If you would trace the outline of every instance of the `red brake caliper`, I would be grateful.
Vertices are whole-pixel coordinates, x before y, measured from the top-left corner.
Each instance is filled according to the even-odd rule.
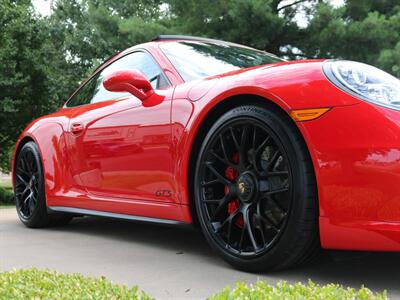
[[[231,215],[239,208],[240,204],[240,200],[237,198],[228,203],[227,208],[228,214]],[[238,178],[239,174],[235,169],[231,167],[227,167],[225,171],[225,176],[230,180],[235,180]],[[236,223],[235,223],[238,227],[243,228],[243,224],[244,224],[242,215],[238,217]],[[239,154],[235,153],[232,158],[232,160],[235,164],[239,162]],[[225,186],[225,193],[226,195],[229,191],[228,186]]]

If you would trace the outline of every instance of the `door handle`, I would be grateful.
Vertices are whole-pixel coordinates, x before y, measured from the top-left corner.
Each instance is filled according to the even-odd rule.
[[[71,126],[71,131],[73,134],[77,134],[81,133],[84,129],[84,127],[82,123],[73,123]]]

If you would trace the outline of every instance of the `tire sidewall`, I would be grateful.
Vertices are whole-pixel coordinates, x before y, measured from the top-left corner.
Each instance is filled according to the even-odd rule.
[[[19,208],[16,202],[17,213],[22,223],[28,227],[32,227],[36,224],[39,219],[45,218],[47,214],[46,211],[47,210],[45,193],[44,174],[43,170],[42,161],[39,150],[37,146],[34,142],[28,142],[22,147],[17,156],[16,166],[21,156],[24,152],[28,151],[32,152],[34,158],[38,168],[38,182],[39,180],[38,190],[37,203],[31,216],[27,218],[22,215]],[[14,182],[16,182],[16,172],[14,172]]]

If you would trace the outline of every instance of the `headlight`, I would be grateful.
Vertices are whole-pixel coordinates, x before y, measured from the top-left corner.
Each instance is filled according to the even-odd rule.
[[[361,99],[368,101],[391,108],[400,110],[400,80],[389,74],[379,69],[369,65],[361,63],[349,61],[329,61],[324,64],[324,71],[327,77],[337,86],[343,90]]]

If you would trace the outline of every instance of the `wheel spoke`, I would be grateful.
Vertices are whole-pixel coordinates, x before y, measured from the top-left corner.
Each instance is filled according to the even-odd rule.
[[[270,140],[270,136],[266,136],[268,137],[263,140],[263,141],[258,147],[255,151],[255,156],[258,156],[259,155],[261,150],[263,150],[269,141]]]
[[[37,200],[33,192],[31,196],[31,200],[35,205],[37,201]]]
[[[222,223],[220,228],[222,229],[224,226],[228,225],[227,234],[227,244],[231,244],[230,243],[233,227],[233,225],[237,218],[240,214],[240,209],[237,209],[237,210],[227,217]]]
[[[246,230],[244,225],[243,228],[242,228],[239,242],[238,249],[241,251],[243,247],[244,237]]]
[[[229,127],[229,130],[231,134],[232,138],[233,141],[237,151],[239,152],[240,151],[240,147],[236,136],[234,132],[232,127]]]
[[[221,202],[223,200],[221,199],[206,199],[202,201],[205,203],[212,203],[217,204]]]
[[[19,162],[20,168],[25,171],[28,175],[29,177],[29,172],[28,167],[25,161],[24,156],[21,156],[21,158]]]
[[[272,157],[269,162],[269,166],[268,169],[271,170],[271,168],[274,168],[276,163],[276,161],[279,157],[280,156],[280,152],[281,151],[277,150],[276,151]]]
[[[233,215],[230,216],[228,224],[227,235],[227,243],[230,244],[231,240],[232,232],[233,228],[233,224],[234,220],[233,222],[234,217],[231,216],[238,216],[233,214]]]
[[[250,215],[250,208],[247,208],[243,216],[244,220],[244,225],[248,234],[250,241],[254,250],[257,252],[259,248],[256,241],[253,233]]]
[[[264,231],[264,227],[262,223],[261,217],[257,214],[256,216],[258,221],[258,227],[261,237],[263,245],[264,247],[267,243]]]
[[[264,231],[264,227],[262,223],[263,222],[264,222],[262,214],[261,215],[260,200],[257,204],[257,213],[255,215],[256,219],[257,218],[259,230],[262,238],[263,243],[264,247],[266,244],[266,240]]]
[[[218,183],[221,183],[220,180],[214,179],[216,180],[213,180],[206,182],[201,183],[201,186],[204,187],[208,187],[214,185]]]
[[[22,160],[24,163],[27,169],[26,170],[30,173],[32,173],[31,162],[31,161],[28,157],[28,153],[30,152],[25,152],[23,156]]]
[[[29,187],[30,186],[26,186],[22,193],[21,194],[22,196],[27,192],[30,190]]]
[[[24,214],[26,214],[25,209],[26,207],[24,202],[20,203],[19,202],[20,211]]]
[[[220,161],[224,163],[225,163],[227,162],[225,158],[222,157],[213,151],[211,149],[210,154],[211,154]]]
[[[38,192],[38,188],[37,184],[34,184],[33,186],[33,190],[37,195]]]
[[[234,219],[238,216],[239,216],[240,212],[240,209],[239,208],[237,209],[231,214],[222,222],[221,227],[225,226],[227,224],[231,223],[233,220]]]
[[[219,137],[221,145],[221,148],[224,156],[224,160],[228,162],[229,162],[228,156],[227,153],[225,146],[224,139],[222,135],[219,136]]]
[[[246,143],[248,131],[248,127],[249,126],[245,125],[242,131],[241,139],[240,141],[239,156],[239,160],[241,165],[243,169],[246,169],[247,158],[246,147]]]
[[[20,186],[25,187],[27,186],[21,181],[16,181],[16,187],[15,185],[16,189],[19,189],[19,187],[22,187]]]
[[[28,186],[28,182],[24,180],[20,174],[17,174],[17,178],[21,181],[22,184],[23,182],[24,186]]]
[[[30,193],[25,197],[24,202],[24,203],[28,203],[32,195],[32,194],[31,190]]]
[[[223,210],[224,212],[224,210],[229,202],[232,198],[228,195],[225,196],[225,197],[220,200],[219,204],[214,213],[212,217],[211,216],[211,221],[216,221],[216,219]]]
[[[219,181],[227,185],[231,184],[231,181],[230,181],[217,171],[214,167],[211,162],[206,162],[206,165],[212,173],[216,176]]]
[[[268,175],[264,177],[268,177],[267,178],[272,176],[276,176],[289,175],[289,172],[287,171],[271,171],[273,172],[268,172]]]
[[[256,140],[257,126],[254,126],[253,132],[252,147],[254,150],[255,148]]]
[[[31,174],[32,173],[36,172],[35,171],[35,160],[34,156],[32,152],[28,152],[30,157],[30,159],[28,160],[30,167]]]
[[[265,192],[266,195],[272,195],[282,193],[289,191],[289,188],[288,187],[284,187],[282,188],[276,189]]]
[[[30,175],[28,172],[23,169],[22,170],[22,166],[18,166],[17,168],[17,172],[21,173],[26,176],[29,177]]]
[[[227,154],[224,154],[225,158],[222,157],[213,151],[210,151],[210,155],[211,154],[220,161],[226,165],[234,168],[237,169],[237,165],[228,160],[227,156],[225,155]]]

